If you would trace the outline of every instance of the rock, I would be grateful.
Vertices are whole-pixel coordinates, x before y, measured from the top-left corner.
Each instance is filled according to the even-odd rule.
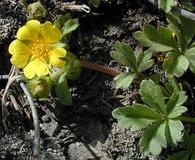
[[[45,122],[40,125],[41,127],[48,136],[52,137],[54,134],[58,126],[58,123],[56,121],[52,120],[51,122],[46,122],[48,123]]]
[[[68,154],[70,160],[86,160],[90,159],[91,160],[95,159],[95,158],[85,145],[81,142],[75,142],[77,143],[73,143],[69,145]]]

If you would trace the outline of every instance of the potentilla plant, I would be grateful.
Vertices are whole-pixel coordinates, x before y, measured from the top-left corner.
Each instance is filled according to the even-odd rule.
[[[131,105],[119,107],[112,112],[113,117],[116,119],[121,127],[127,129],[131,129],[131,131],[136,131],[141,129],[144,131],[139,143],[140,148],[146,156],[147,154],[159,155],[163,148],[167,148],[169,146],[175,146],[184,139],[185,143],[187,144],[187,148],[185,151],[179,152],[169,157],[169,160],[181,160],[194,159],[194,151],[193,153],[194,145],[189,141],[194,140],[194,134],[190,136],[184,136],[184,126],[181,122],[195,122],[195,118],[184,115],[187,111],[187,107],[184,105],[188,97],[182,87],[182,83],[177,83],[177,78],[183,76],[188,68],[195,74],[195,49],[193,39],[195,32],[195,23],[193,20],[177,15],[171,13],[167,15],[169,24],[166,26],[160,26],[156,27],[149,24],[145,24],[142,31],[138,31],[134,33],[135,38],[144,46],[146,50],[137,53],[126,43],[115,42],[114,49],[111,53],[111,55],[115,60],[129,68],[130,71],[120,74],[113,79],[116,81],[116,88],[129,88],[135,77],[141,81],[139,92],[143,103],[135,103]],[[160,80],[142,73],[154,65],[153,54],[160,52],[166,55],[165,59],[163,63],[163,68],[167,76],[167,83],[161,85]]]
[[[167,14],[167,18],[169,23],[167,26],[158,26],[157,28],[154,26],[149,24],[145,24],[142,31],[138,31],[134,33],[135,38],[142,44],[155,52],[164,52],[166,55],[166,59],[163,65],[164,69],[169,76],[173,76],[180,77],[186,72],[188,68],[194,73],[195,73],[194,53],[195,49],[192,39],[195,33],[195,21],[192,20],[179,15],[173,14]]]
[[[67,79],[75,79],[78,75],[80,71],[79,63],[75,57],[68,50],[68,37],[72,31],[73,31],[78,27],[78,23],[77,19],[72,19],[69,14],[65,16],[61,16],[55,21],[55,25],[48,21],[42,24],[36,20],[30,20],[23,26],[19,29],[16,35],[16,39],[10,44],[9,48],[9,52],[12,56],[10,60],[13,65],[23,70],[23,73],[29,89],[33,96],[37,98],[43,99],[47,97],[51,91],[53,85],[54,86],[56,94],[61,102],[66,105],[70,105],[72,102],[72,98],[68,88]]]
[[[63,16],[59,16],[54,22],[54,24],[48,21],[42,24],[36,20],[30,20],[23,26],[19,29],[16,35],[17,39],[12,42],[9,47],[9,52],[12,56],[10,60],[12,64],[23,71],[24,78],[31,93],[35,98],[44,99],[53,91],[54,91],[62,104],[67,105],[72,105],[72,97],[68,87],[68,80],[76,80],[80,73],[80,67],[82,67],[98,71],[113,76],[117,75],[121,73],[113,69],[96,64],[88,62],[84,60],[77,59],[77,57],[69,51],[69,47],[68,43],[72,32],[76,30],[79,26],[78,19],[71,18],[70,14]]]

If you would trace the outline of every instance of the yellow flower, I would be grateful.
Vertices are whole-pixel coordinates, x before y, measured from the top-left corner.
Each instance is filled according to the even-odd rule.
[[[65,63],[61,58],[65,57],[66,54],[66,50],[57,46],[57,44],[62,37],[62,35],[59,29],[54,26],[51,22],[45,22],[44,24],[40,24],[40,22],[36,20],[29,20],[23,27],[19,28],[19,29],[16,36],[17,39],[12,42],[9,47],[9,52],[12,56],[11,59],[11,63],[15,65],[16,67],[20,68],[24,68],[24,74],[27,78],[31,79],[36,76],[48,75],[49,71],[49,64],[50,64],[56,67],[62,67]]]

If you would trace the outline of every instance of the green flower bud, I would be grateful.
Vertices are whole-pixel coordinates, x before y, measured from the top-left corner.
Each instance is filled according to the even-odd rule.
[[[40,1],[39,1],[37,2],[36,2],[29,4],[27,9],[29,13],[29,18],[32,19],[40,19],[46,16],[47,15],[47,11],[44,7]]]
[[[37,77],[33,79],[28,81],[28,87],[30,91],[33,96],[33,97],[43,99],[48,97],[52,87],[52,83],[50,77],[46,76],[42,76],[44,77]]]

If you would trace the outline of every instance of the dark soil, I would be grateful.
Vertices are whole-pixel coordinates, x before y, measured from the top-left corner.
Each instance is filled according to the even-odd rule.
[[[130,91],[125,91],[122,90],[116,91],[113,84],[113,77],[108,76],[91,70],[83,69],[78,81],[70,82],[71,89],[74,99],[72,106],[61,106],[56,99],[52,97],[43,102],[36,100],[36,104],[38,108],[41,124],[41,159],[46,160],[90,160],[94,159],[109,160],[163,160],[167,158],[167,154],[163,154],[159,157],[150,156],[145,158],[139,150],[138,143],[141,132],[132,132],[128,130],[121,129],[111,115],[112,110],[125,104],[130,104],[138,99],[138,88],[135,83]],[[74,32],[70,44],[70,50],[77,56],[102,65],[118,69],[126,69],[117,64],[110,56],[110,52],[112,49],[114,42],[118,40],[127,42],[134,47],[136,47],[136,42],[132,35],[133,32],[141,29],[144,23],[159,24],[165,23],[165,17],[163,13],[150,4],[145,1],[137,0],[138,1],[121,0],[105,1],[97,8],[93,8],[90,14],[72,12],[72,16],[80,18],[80,27],[78,31]],[[6,132],[2,124],[0,127],[0,159],[5,160],[24,160],[29,159],[32,153],[33,141],[32,135],[33,129],[32,122],[26,115],[24,111],[20,112],[14,110],[12,105],[8,105],[9,115],[6,123],[8,128]],[[24,24],[29,16],[25,5],[16,0],[2,0],[0,3],[0,50],[1,48],[0,60],[0,74],[8,74],[10,67],[8,50],[7,49],[11,41],[13,40],[18,28]],[[55,0],[43,1],[44,6],[48,10],[48,14],[45,19],[53,21],[58,15],[68,13],[62,7],[62,1]],[[28,109],[28,103],[20,90],[13,86],[17,100],[22,108]],[[0,86],[2,90],[5,86],[5,81],[1,81]],[[78,3],[83,4],[80,0]]]

